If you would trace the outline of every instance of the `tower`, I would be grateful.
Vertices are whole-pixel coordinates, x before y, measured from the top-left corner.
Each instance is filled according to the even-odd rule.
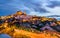
[[[22,11],[18,11],[17,10],[16,15],[25,15],[26,17],[26,15],[25,11],[24,14]]]
[[[22,15],[24,13],[20,11],[16,11],[18,12],[15,14],[20,15]]]

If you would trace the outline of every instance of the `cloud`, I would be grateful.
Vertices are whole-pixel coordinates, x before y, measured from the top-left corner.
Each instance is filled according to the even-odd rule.
[[[41,12],[36,13],[38,12],[31,12],[30,14],[41,16],[45,16],[54,15],[60,15],[60,0],[46,0],[42,1],[42,6],[40,6],[49,12],[44,13],[46,12],[42,13],[43,12],[39,13]]]
[[[28,14],[33,15],[40,15],[38,16],[42,15],[40,16],[45,15],[51,15],[51,13],[54,14],[58,14],[56,12],[57,12],[59,13],[60,11],[58,11],[60,7],[60,0],[26,0],[28,1],[24,0],[1,0],[0,3],[0,12],[1,14],[0,15],[8,15],[13,13],[19,10],[24,11]],[[55,13],[54,11],[55,11],[56,11]],[[58,10],[56,10],[56,9],[57,9]],[[3,13],[5,14],[2,14]],[[54,10],[54,9],[55,9],[55,10]]]
[[[14,10],[17,11],[18,10],[26,11],[27,12],[28,11],[29,14],[30,12],[35,11],[36,12],[44,13],[45,12],[45,13],[49,11],[46,10],[47,9],[41,8],[42,5],[41,5],[41,2],[39,1],[34,0],[32,1],[32,0],[27,0],[27,1],[26,0],[10,0],[8,1],[8,0],[4,0],[4,1],[2,0],[2,1],[0,1],[0,10],[4,11],[4,10],[6,10],[6,12],[10,13],[10,9],[11,11],[14,11]],[[8,11],[9,10],[9,12]],[[31,10],[33,10],[31,11]],[[3,10],[2,9],[3,9]],[[1,12],[1,11],[0,11]]]
[[[47,7],[47,10],[51,12],[47,14],[51,15],[60,15],[60,7],[50,8]]]
[[[57,7],[60,7],[60,1],[51,1],[50,0],[49,5],[46,6],[52,8],[59,6]]]
[[[60,7],[51,8],[47,7],[45,8],[50,12],[48,13],[41,13],[37,12],[37,13],[33,11],[33,12],[30,13],[30,15],[34,15],[41,16],[45,16],[56,15],[60,15]]]

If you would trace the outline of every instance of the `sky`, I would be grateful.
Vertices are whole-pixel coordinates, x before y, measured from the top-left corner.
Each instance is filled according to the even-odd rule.
[[[60,0],[0,0],[0,16],[10,15],[16,13],[17,11],[21,11],[25,12],[29,15],[32,15],[43,16],[56,15],[60,15]]]

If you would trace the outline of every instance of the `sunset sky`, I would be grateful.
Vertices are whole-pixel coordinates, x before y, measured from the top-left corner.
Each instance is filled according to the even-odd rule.
[[[8,15],[13,14],[17,11],[21,10],[21,11],[25,12],[30,15],[45,16],[52,15],[60,15],[60,0],[0,0],[0,16]]]

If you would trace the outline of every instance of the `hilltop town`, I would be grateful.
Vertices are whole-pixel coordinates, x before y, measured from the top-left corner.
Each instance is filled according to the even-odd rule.
[[[47,36],[47,38],[49,37],[50,38],[50,37],[53,38],[54,37],[54,38],[57,38],[60,37],[59,35],[60,33],[59,32],[60,32],[60,21],[57,20],[57,19],[54,18],[47,18],[47,17],[36,16],[35,14],[33,17],[32,15],[28,15],[25,12],[24,13],[20,11],[17,11],[15,14],[9,15],[8,16],[0,16],[0,35],[1,33],[5,33],[8,34],[14,38],[20,38],[20,36],[19,36],[19,32],[20,34],[22,33],[22,34],[24,34],[28,36],[29,35],[30,37],[26,37],[26,38],[30,38],[31,37],[32,38],[33,37],[33,38],[38,38],[38,37],[41,38],[40,35],[42,35],[42,37],[46,38],[45,34],[48,33],[47,35],[49,35],[49,36]],[[51,36],[53,32],[53,36]],[[50,32],[52,32],[51,35]],[[30,36],[29,34],[31,34]],[[54,36],[55,34],[56,36]],[[36,37],[34,37],[35,35]],[[34,34],[37,33],[37,34]],[[39,33],[42,33],[42,34]],[[21,37],[22,38],[23,36]],[[26,32],[26,31],[28,31]],[[54,33],[54,32],[56,32]],[[31,35],[33,35],[31,36]],[[15,36],[17,36],[15,37]],[[15,33],[16,32],[16,33]],[[28,35],[27,34],[28,34]],[[50,34],[50,35],[49,34]],[[36,35],[37,35],[37,36]],[[57,36],[58,36],[58,37]]]

